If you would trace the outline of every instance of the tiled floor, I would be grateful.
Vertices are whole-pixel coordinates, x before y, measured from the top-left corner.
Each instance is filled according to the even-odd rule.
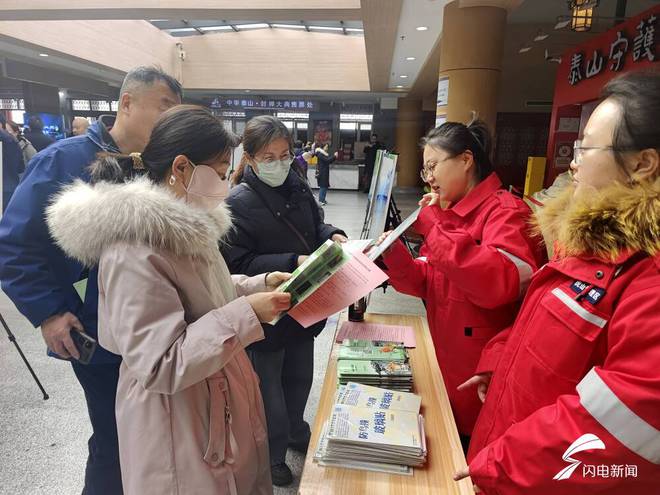
[[[50,395],[50,399],[45,402],[16,350],[0,328],[0,439],[0,494],[23,495],[73,495],[81,492],[85,461],[87,456],[87,439],[91,432],[83,395],[69,364],[47,357],[39,330],[35,330],[17,311],[5,295],[0,292],[0,311],[13,331],[21,347]],[[361,193],[330,190],[326,208],[326,221],[344,229],[350,237],[358,237],[361,230],[367,196]],[[419,300],[399,294],[390,287],[385,295],[379,290],[372,295],[369,311],[424,314],[423,307]],[[316,412],[332,336],[331,331],[324,331],[316,341],[314,382],[305,417],[311,423]],[[274,491],[277,495],[296,493],[304,461],[300,455],[290,452],[287,460],[294,473],[295,480],[292,486]],[[404,217],[416,207],[417,195],[397,195],[397,203]]]

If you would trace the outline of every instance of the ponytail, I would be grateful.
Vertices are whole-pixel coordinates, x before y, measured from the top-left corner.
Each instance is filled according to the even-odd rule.
[[[248,164],[248,159],[246,153],[244,152],[240,161],[237,167],[233,172],[230,181],[232,186],[238,185],[242,180],[245,170],[245,169]]]
[[[88,168],[90,175],[91,183],[94,184],[101,181],[115,183],[121,183],[144,174],[144,165],[140,166],[135,158],[135,154],[131,155],[127,155],[116,153],[101,152],[97,156],[97,158]]]

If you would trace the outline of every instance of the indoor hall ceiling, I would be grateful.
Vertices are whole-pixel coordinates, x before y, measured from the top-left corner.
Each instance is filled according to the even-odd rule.
[[[538,71],[539,61],[542,69],[549,63],[545,61],[545,48],[553,55],[559,55],[568,48],[584,42],[591,37],[611,28],[613,24],[613,19],[595,19],[592,30],[585,33],[575,33],[566,28],[559,30],[554,29],[558,17],[571,14],[564,0],[523,0],[517,7],[510,10],[507,19],[507,39],[516,39],[515,43],[505,43],[503,68],[516,67],[522,75],[528,67]],[[432,95],[436,92],[441,51],[440,46],[442,39],[441,32],[429,47],[428,55],[422,64],[408,91],[411,96],[422,98]],[[659,3],[659,0],[627,0],[626,16],[631,17]],[[611,17],[615,15],[616,0],[601,0],[594,12],[595,16]],[[529,53],[519,54],[518,50],[524,45],[529,45],[533,48]],[[534,36],[540,32],[549,36],[542,41],[534,42]],[[403,63],[400,56],[392,65],[394,73],[397,65]],[[477,0],[460,0],[466,5]],[[440,3],[445,0],[423,0]],[[550,69],[548,73],[555,73]]]
[[[149,20],[153,25],[175,37],[199,36],[207,34],[225,33],[229,34],[245,30],[262,29],[289,29],[313,32],[321,32],[363,36],[363,26],[361,21],[323,21],[291,20],[277,21],[267,18],[254,18],[247,20],[177,20],[155,19]]]

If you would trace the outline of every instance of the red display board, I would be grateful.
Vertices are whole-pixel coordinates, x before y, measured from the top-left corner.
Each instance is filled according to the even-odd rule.
[[[610,80],[625,72],[651,68],[660,70],[660,41],[657,30],[660,26],[660,4],[614,27],[610,30],[576,47],[572,47],[563,54],[557,73],[547,153],[548,165],[546,169],[545,186],[549,186],[557,175],[567,170],[567,166],[570,161],[566,155],[566,146],[572,144],[579,136],[579,123],[582,116],[582,105],[597,99],[604,85]]]

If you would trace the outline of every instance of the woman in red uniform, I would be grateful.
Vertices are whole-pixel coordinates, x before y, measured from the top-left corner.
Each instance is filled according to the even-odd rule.
[[[434,129],[423,139],[424,153],[423,177],[434,190],[419,203],[424,205],[416,223],[416,230],[424,236],[423,258],[413,259],[402,243],[397,242],[383,257],[391,283],[397,291],[423,298],[426,304],[428,320],[439,364],[444,378],[459,431],[465,438],[471,434],[481,403],[471,390],[459,391],[456,387],[473,375],[482,349],[489,339],[513,322],[522,296],[533,272],[539,267],[542,257],[540,248],[527,234],[530,211],[524,203],[503,189],[490,161],[491,139],[486,125],[479,120],[467,124],[448,122]]]
[[[656,124],[660,111],[660,73],[631,73],[609,83],[604,90],[604,99],[594,111],[585,127],[583,140],[577,143],[571,168],[575,178],[564,194],[548,203],[538,215],[544,238],[556,246],[554,259],[535,274],[520,313],[506,339],[500,338],[486,346],[479,371],[485,374],[471,381],[481,381],[488,371],[495,370],[468,452],[469,470],[457,474],[457,479],[468,475],[485,494],[626,494],[657,493],[660,486],[660,127]]]

